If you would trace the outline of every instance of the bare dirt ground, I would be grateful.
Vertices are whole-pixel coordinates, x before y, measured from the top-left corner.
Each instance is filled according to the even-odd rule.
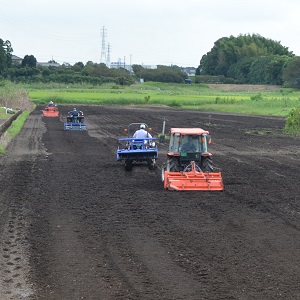
[[[212,299],[300,299],[300,138],[283,135],[284,118],[243,116],[189,111],[160,107],[83,106],[88,132],[71,132],[63,130],[64,118],[70,107],[60,106],[61,118],[42,118],[39,106],[29,117],[19,136],[10,143],[7,155],[0,156],[0,234],[0,299],[45,299],[50,300],[101,299],[148,299],[189,300]],[[214,140],[211,149],[215,170],[222,170],[225,187],[225,192],[183,192],[165,191],[162,186],[159,167],[165,161],[167,144],[159,144],[158,168],[152,172],[145,166],[136,166],[128,173],[116,159],[117,137],[124,137],[122,129],[132,122],[145,122],[154,129],[155,137],[162,129],[163,119],[168,127],[201,127],[210,131]]]

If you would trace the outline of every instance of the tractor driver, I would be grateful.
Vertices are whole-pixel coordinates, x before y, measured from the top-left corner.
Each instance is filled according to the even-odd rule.
[[[133,136],[133,138],[139,139],[152,138],[151,134],[147,131],[144,129],[146,129],[146,125],[145,124],[141,124],[140,127],[140,129],[135,132]]]
[[[82,111],[79,111],[78,114],[78,119],[79,123],[83,123],[84,119],[84,115]]]
[[[68,119],[69,122],[74,122],[74,119],[78,118],[79,113],[76,109],[75,107],[72,111],[68,112],[68,116],[69,115],[67,119]]]
[[[193,140],[192,136],[188,136],[188,140],[184,145],[183,143],[182,150],[180,151],[187,152],[194,152],[196,151],[196,147],[194,143],[193,144]]]

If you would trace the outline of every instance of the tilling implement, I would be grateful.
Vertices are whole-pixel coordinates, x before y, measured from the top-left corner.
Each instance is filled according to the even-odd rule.
[[[162,165],[162,180],[165,189],[181,191],[181,190],[218,191],[223,191],[224,187],[221,172],[213,172],[212,159],[212,154],[208,152],[208,144],[211,143],[211,138],[208,131],[206,131],[200,128],[171,128],[171,132],[168,156],[167,162]]]
[[[43,116],[46,117],[59,117],[59,112],[57,107],[55,106],[47,106],[42,112]]]

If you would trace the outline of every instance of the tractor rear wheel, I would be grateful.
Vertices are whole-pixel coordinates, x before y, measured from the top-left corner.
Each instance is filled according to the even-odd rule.
[[[171,158],[168,163],[170,173],[171,172],[178,172],[180,171],[179,164],[178,160],[175,158]]]
[[[213,168],[212,161],[211,157],[203,157],[202,159],[201,166],[201,170],[204,172],[213,172]]]

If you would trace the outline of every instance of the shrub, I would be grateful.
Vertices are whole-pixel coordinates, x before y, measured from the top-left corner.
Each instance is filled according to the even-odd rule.
[[[148,104],[150,100],[150,96],[145,96],[144,99],[145,103]]]
[[[181,104],[178,102],[174,100],[172,100],[172,101],[167,103],[166,105],[172,107],[181,107]]]
[[[231,104],[235,103],[235,99],[233,98],[225,97],[221,97],[217,96],[215,100],[215,103],[218,104]]]
[[[260,101],[264,100],[264,99],[261,93],[256,94],[258,95],[254,95],[249,98],[253,101]]]
[[[285,129],[284,127],[285,132],[290,133],[300,133],[300,107],[295,107],[291,109],[287,116],[286,120]]]

